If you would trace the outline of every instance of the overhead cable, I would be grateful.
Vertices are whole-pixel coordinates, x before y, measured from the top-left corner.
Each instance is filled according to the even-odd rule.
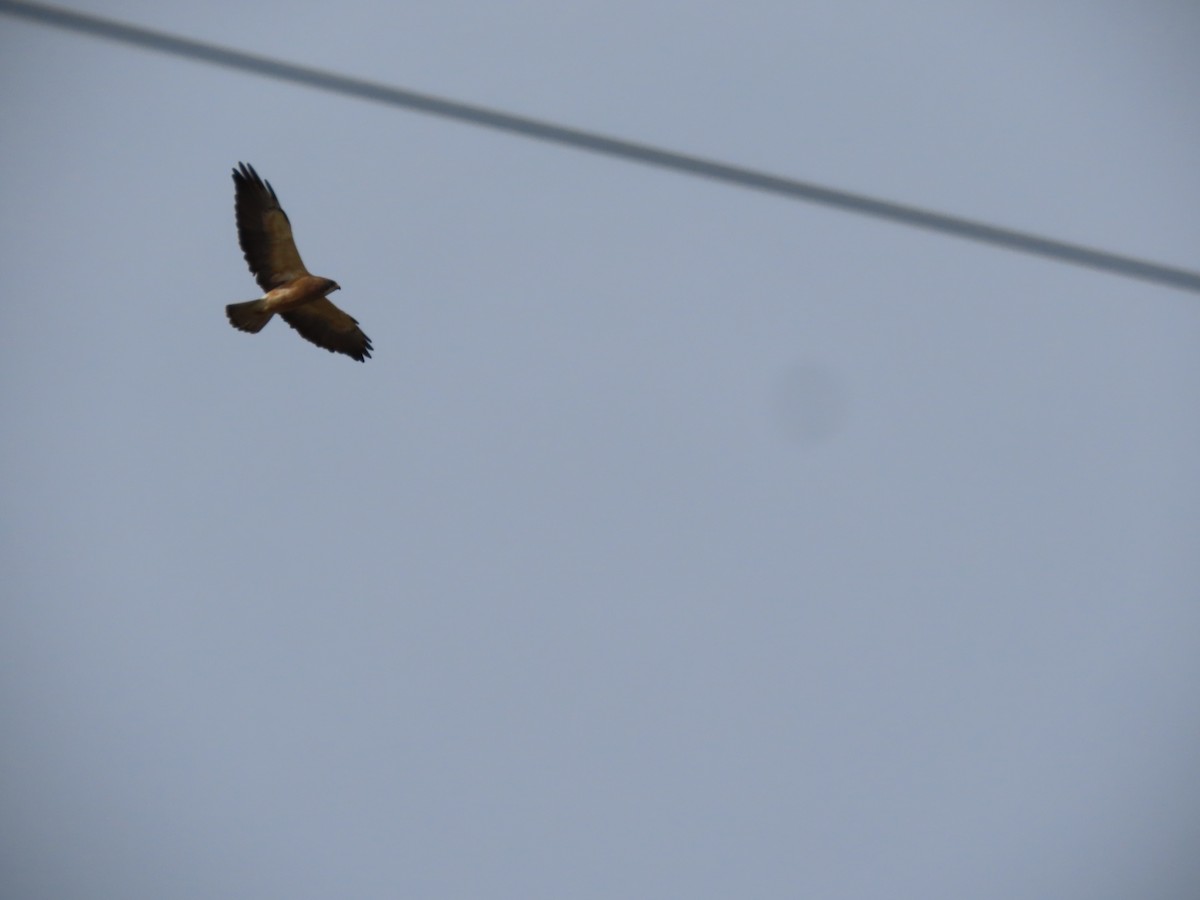
[[[804,201],[1102,271],[1200,293],[1200,273],[1142,259],[758,171],[560,125],[295,64],[74,11],[33,3],[0,0],[0,12],[54,27],[378,103],[414,110],[480,126]]]

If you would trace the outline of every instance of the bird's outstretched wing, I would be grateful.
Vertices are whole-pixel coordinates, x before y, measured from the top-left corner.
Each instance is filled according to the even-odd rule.
[[[357,320],[339,308],[326,297],[316,300],[282,313],[282,318],[303,337],[309,341],[332,352],[343,353],[361,362],[371,356],[372,343],[358,326]]]
[[[251,165],[241,163],[234,171],[236,221],[239,241],[246,260],[259,285],[265,292],[308,274],[295,245],[289,220],[269,182],[263,181]]]

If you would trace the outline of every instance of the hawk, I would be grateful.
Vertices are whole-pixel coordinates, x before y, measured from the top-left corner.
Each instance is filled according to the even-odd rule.
[[[371,356],[372,342],[360,329],[356,320],[331,302],[327,295],[341,288],[335,281],[309,273],[301,259],[294,241],[289,220],[269,182],[263,180],[251,165],[240,163],[233,173],[235,188],[235,211],[239,242],[246,261],[265,296],[255,300],[227,305],[226,312],[231,324],[243,332],[258,333],[276,313],[305,339],[332,352],[343,353],[361,362]]]

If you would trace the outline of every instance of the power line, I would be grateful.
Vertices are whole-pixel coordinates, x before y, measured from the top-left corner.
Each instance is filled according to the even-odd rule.
[[[344,95],[413,110],[567,146],[864,215],[1154,283],[1200,293],[1200,273],[1132,257],[813,184],[529,118],[431,96],[282,61],[64,9],[10,0],[0,0],[0,12],[59,28]]]

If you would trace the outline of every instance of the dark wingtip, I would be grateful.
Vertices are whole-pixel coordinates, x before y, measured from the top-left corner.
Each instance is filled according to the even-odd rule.
[[[372,357],[373,346],[371,340],[364,335],[364,346],[360,349],[354,349],[342,347],[336,347],[320,345],[329,352],[333,354],[343,354],[359,362],[363,362]]]
[[[236,185],[240,186],[244,184],[255,187],[266,192],[277,201],[277,197],[269,182],[262,179],[252,165],[239,161],[237,168],[233,170],[233,179]]]

